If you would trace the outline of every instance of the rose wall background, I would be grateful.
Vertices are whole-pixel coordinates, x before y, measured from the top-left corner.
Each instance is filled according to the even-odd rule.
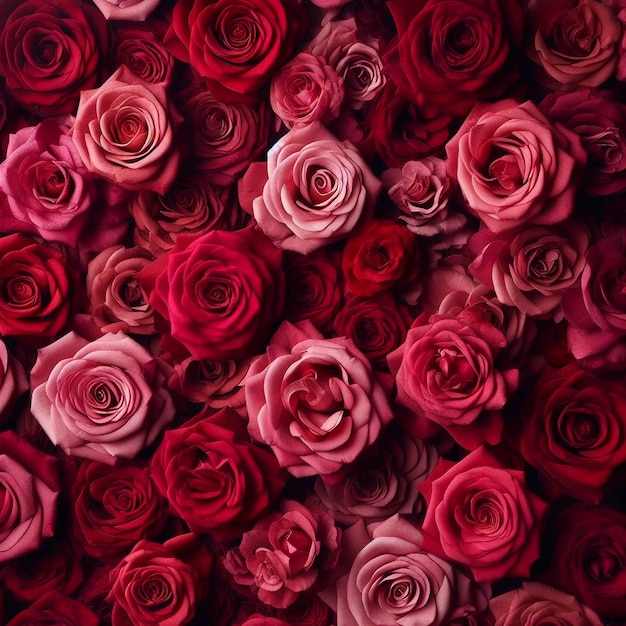
[[[618,0],[3,0],[0,7],[0,617],[3,624],[291,626],[594,626],[626,624],[626,286],[625,157],[626,3]]]

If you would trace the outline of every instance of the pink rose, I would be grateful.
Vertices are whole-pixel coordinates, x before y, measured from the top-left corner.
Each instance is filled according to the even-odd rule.
[[[154,357],[142,346],[123,333],[107,334],[91,342],[81,337],[73,331],[40,350],[31,374],[32,401],[31,411],[52,442],[69,454],[114,465],[119,458],[131,459],[156,440],[165,426],[174,418],[174,407],[169,392],[163,387],[171,369],[162,361]]]
[[[0,425],[4,424],[12,417],[12,413],[16,403],[20,397],[28,388],[28,382],[21,362],[12,355],[3,341],[0,341]]]
[[[491,104],[478,103],[465,120],[457,133],[446,146],[449,173],[458,184],[470,211],[482,220],[489,229],[496,232],[518,227],[531,220],[535,225],[553,224],[564,220],[572,214],[578,177],[586,161],[586,154],[578,136],[558,124],[553,126],[531,101],[519,104],[511,99]]]
[[[382,429],[393,418],[385,392],[377,380],[367,358],[346,338],[325,339],[309,324],[302,323],[297,326],[284,322],[270,341],[267,352],[251,364],[245,383],[246,402],[249,416],[249,431],[253,438],[270,446],[280,464],[297,477],[321,474],[328,477],[356,459],[360,453],[377,439]]]
[[[244,208],[251,207],[258,225],[278,247],[306,254],[346,237],[360,221],[371,217],[382,185],[350,142],[340,142],[317,121],[303,128],[294,128],[277,142],[268,152],[267,170],[264,164],[253,164],[239,184],[239,198]]]
[[[54,535],[57,506],[60,485],[56,459],[45,454],[12,431],[0,432],[0,499],[2,506],[0,513],[0,562],[5,562],[38,549],[44,540]]]
[[[161,0],[93,0],[95,4],[107,20],[145,21],[150,14],[160,4]]]
[[[175,140],[175,133],[182,120],[180,115],[170,103],[164,86],[143,81],[123,67],[117,70],[100,88],[82,91],[72,136],[81,157],[89,170],[129,190],[152,190],[163,194],[176,177],[179,160],[179,152]]]

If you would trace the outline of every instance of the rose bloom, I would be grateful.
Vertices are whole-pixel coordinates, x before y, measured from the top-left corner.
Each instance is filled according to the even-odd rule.
[[[99,88],[81,92],[72,138],[84,163],[90,171],[127,189],[136,191],[149,190],[164,193],[176,177],[179,161],[179,151],[175,141],[175,133],[182,120],[181,116],[170,103],[164,86],[143,81],[122,66]]]
[[[360,453],[377,439],[382,429],[393,418],[385,391],[376,378],[368,359],[346,338],[324,339],[310,323],[293,324],[284,321],[270,341],[266,353],[251,364],[245,383],[246,404],[249,416],[249,431],[253,438],[270,446],[281,466],[286,467],[293,476],[301,477],[319,474],[328,477],[356,459]]]
[[[602,2],[594,0],[567,0],[555,6],[548,0],[531,0],[528,4],[528,21],[531,32],[530,42],[527,48],[527,55],[545,71],[548,84],[553,83],[557,89],[573,90],[577,87],[597,87],[612,77],[616,69],[618,48],[621,32],[621,25],[614,12]]]
[[[206,549],[198,536],[191,534],[180,534],[162,544],[146,541],[139,541],[131,551],[111,572],[109,578],[111,586],[107,601],[113,603],[111,626],[125,626],[129,624],[176,624],[182,626],[191,622],[195,616],[213,565],[213,555]]]
[[[27,0],[15,4],[0,31],[0,74],[6,77],[6,87],[21,106],[39,116],[55,116],[74,112],[81,91],[93,88],[100,81],[100,70],[108,52],[109,34],[105,20],[96,8],[85,3],[71,0]]]
[[[150,296],[150,304],[169,321],[172,335],[195,359],[223,360],[243,358],[254,354],[263,344],[271,327],[282,313],[284,296],[284,276],[282,268],[282,255],[260,231],[248,228],[240,231],[212,231],[199,237],[181,236],[169,253],[143,271],[142,276]]]
[[[10,419],[13,415],[13,410],[17,401],[28,388],[28,382],[21,362],[10,353],[5,343],[0,340],[0,425],[2,425]]]
[[[443,112],[460,116],[465,116],[477,101],[503,97],[516,83],[520,76],[518,64],[521,54],[523,15],[519,3],[509,0],[429,0],[419,9],[409,3],[389,2],[400,34],[399,44],[400,68],[408,81],[415,100],[421,105],[428,104],[436,107]]]
[[[63,254],[22,234],[14,234],[0,238],[0,336],[18,336],[51,337],[60,333],[67,325],[74,307],[75,287],[77,280],[76,270],[71,267]]]
[[[525,226],[516,231],[495,234],[486,229],[480,231],[470,239],[469,246],[477,255],[468,269],[476,278],[494,290],[498,298],[503,304],[515,307],[529,316],[544,317],[558,313],[563,292],[577,282],[584,267],[590,237],[585,225],[579,222],[566,221],[554,226]]]
[[[276,245],[282,248],[305,254],[345,238],[359,222],[371,217],[382,185],[350,142],[341,142],[319,123],[313,123],[303,128],[295,128],[285,135],[268,151],[268,164],[253,164],[240,183],[239,192],[240,202],[245,209],[251,207],[257,223]]]
[[[292,622],[287,622],[281,619],[272,617],[264,616],[258,613],[248,617],[245,621],[241,622],[239,626],[293,626]]]
[[[161,494],[169,500],[171,511],[185,521],[194,532],[207,533],[220,542],[236,540],[255,521],[270,510],[280,494],[285,482],[275,458],[269,451],[252,443],[247,434],[245,421],[229,406],[208,417],[202,412],[192,422],[167,432],[152,458],[151,466],[153,478]]]
[[[53,624],[57,626],[99,626],[100,620],[88,607],[64,594],[54,591],[49,591],[29,607],[21,611],[5,624],[8,626],[38,626],[44,624]]]
[[[144,82],[169,84],[174,65],[174,58],[164,46],[158,33],[146,26],[122,24],[115,29],[116,38],[115,51],[115,56],[118,67],[124,65],[136,76]]]
[[[594,611],[583,605],[572,595],[567,594],[552,587],[538,582],[528,581],[523,583],[521,588],[510,591],[491,599],[489,607],[495,619],[495,626],[530,626],[534,624],[542,624],[557,623],[563,626],[602,626],[602,622]]]
[[[270,101],[273,110],[288,128],[300,124],[304,125],[316,121],[327,124],[338,117],[344,97],[344,83],[333,67],[327,64],[324,58],[305,51],[300,53],[278,71],[272,79],[270,91]]]
[[[159,5],[161,0],[93,0],[95,4],[107,20],[145,21],[150,14]]]
[[[299,595],[295,602],[285,609],[277,610],[276,614],[280,619],[284,619],[289,626],[335,626],[334,614],[327,604],[320,599],[315,593],[306,592]]]
[[[455,318],[433,316],[429,322],[415,325],[408,331],[405,343],[387,357],[389,366],[396,379],[398,392],[396,402],[410,410],[418,424],[425,419],[444,428],[465,448],[473,449],[486,441],[494,444],[500,441],[503,425],[500,412],[518,384],[519,373],[517,369],[502,369],[498,364],[498,355],[507,344],[503,333],[478,315],[468,315]]]
[[[294,603],[302,592],[315,588],[323,573],[329,571],[337,565],[341,532],[328,514],[321,511],[310,511],[303,505],[293,500],[282,500],[280,506],[280,512],[273,513],[257,522],[251,530],[243,534],[237,558],[245,561],[246,573],[234,573],[234,579],[238,584],[250,586],[264,604],[279,608],[284,608]],[[228,568],[228,559],[224,563]]]
[[[531,221],[536,225],[554,224],[562,221],[572,214],[578,177],[586,161],[586,155],[579,137],[560,125],[552,125],[531,101],[519,104],[511,99],[492,104],[477,104],[446,147],[449,173],[457,181],[470,211],[482,220],[491,231],[497,232],[518,227],[522,224]]]
[[[194,70],[201,76],[210,80],[211,87],[247,95],[256,93],[291,55],[301,30],[306,23],[306,15],[298,4],[289,0],[191,0],[176,3],[172,16],[171,27],[166,37],[174,54],[184,61],[189,62]]]
[[[486,447],[480,447],[456,464],[442,459],[427,481],[429,487],[424,491],[427,501],[427,506],[423,529],[432,550],[468,567],[478,582],[489,582],[506,577],[528,577],[533,563],[539,556],[543,520],[549,505],[528,489],[523,471],[506,468]]]
[[[174,419],[174,405],[169,393],[163,386],[171,370],[163,361],[153,356],[141,345],[122,333],[108,333],[93,341],[85,339],[74,332],[70,332],[55,342],[39,350],[36,362],[31,372],[31,411],[52,442],[61,447],[66,454],[82,457],[113,465],[121,458],[131,459],[156,440],[165,426]]]
[[[372,539],[363,546],[354,559],[348,576],[340,580],[338,587],[338,623],[344,626],[368,626],[414,624],[429,626],[443,626],[449,624],[460,606],[478,614],[483,613],[487,606],[488,590],[484,586],[478,585],[464,572],[453,564],[423,549],[420,529],[398,515],[390,518],[374,530]]]
[[[167,507],[163,501],[147,469],[131,465],[113,468],[108,465],[85,460],[81,465],[72,487],[73,514],[72,521],[73,534],[81,549],[94,558],[101,559],[115,558],[127,553],[139,540],[156,538],[165,526],[168,518]]]

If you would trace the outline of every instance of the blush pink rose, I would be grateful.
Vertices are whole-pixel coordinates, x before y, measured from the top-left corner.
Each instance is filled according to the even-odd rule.
[[[553,224],[562,221],[572,214],[579,175],[586,162],[586,153],[578,136],[559,124],[552,125],[531,100],[520,105],[511,99],[491,104],[480,103],[476,105],[446,147],[448,158],[448,171],[458,184],[470,211],[485,223],[490,230],[497,232],[519,227],[523,223],[531,221],[536,225]]]
[[[174,404],[164,385],[172,369],[132,339],[120,332],[107,334],[91,342],[71,332],[41,350],[31,373],[31,411],[52,442],[62,448],[65,453],[114,465],[120,458],[131,459],[156,440],[165,426],[174,419]]]
[[[356,459],[360,453],[377,439],[383,428],[393,418],[385,391],[378,381],[368,360],[351,341],[345,338],[326,339],[309,324],[303,323],[296,325],[284,321],[270,341],[267,352],[251,364],[245,383],[246,403],[249,416],[249,431],[253,438],[270,446],[280,464],[296,477],[309,476],[319,474],[328,477]]]
[[[127,189],[134,190],[149,190],[164,193],[176,177],[179,161],[179,152],[175,137],[176,131],[182,120],[181,116],[169,101],[165,86],[143,81],[122,66],[99,88],[82,92],[76,117],[72,138],[84,163],[90,171]]]
[[[346,237],[359,222],[371,216],[382,186],[356,149],[349,142],[336,139],[324,126],[316,122],[302,128],[294,128],[284,136],[269,150],[267,164],[252,164],[239,185],[239,198],[244,209],[251,209],[258,224],[265,233],[278,247],[306,254]]]
[[[107,20],[145,21],[150,14],[159,6],[161,0],[92,0]]]

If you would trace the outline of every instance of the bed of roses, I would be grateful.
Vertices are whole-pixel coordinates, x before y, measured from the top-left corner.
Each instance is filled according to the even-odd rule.
[[[292,626],[620,626],[626,615],[626,1],[614,0],[6,0],[0,4],[0,618],[2,624]]]

